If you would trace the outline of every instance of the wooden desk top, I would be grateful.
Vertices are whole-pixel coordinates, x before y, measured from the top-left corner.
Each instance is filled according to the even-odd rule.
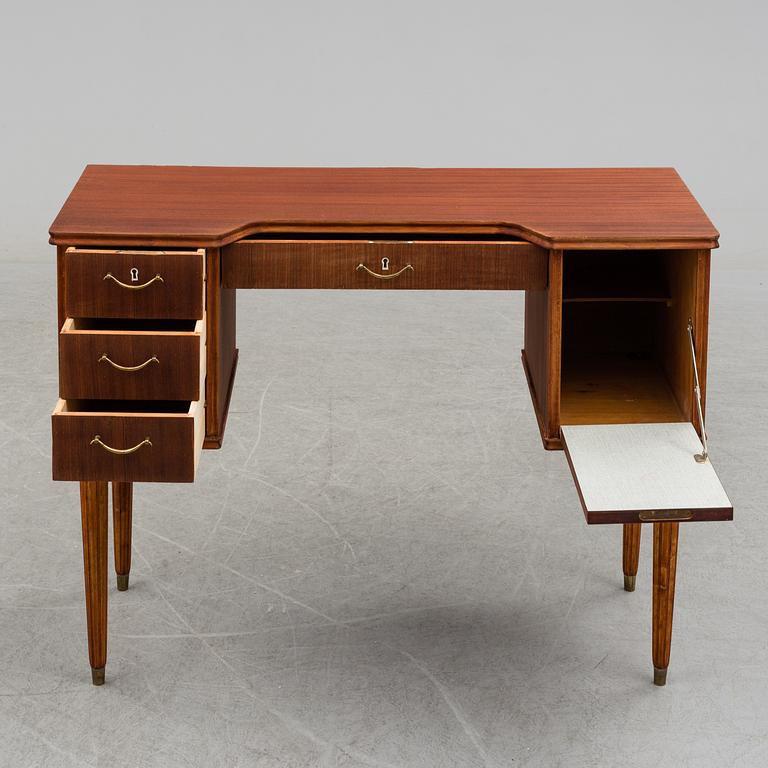
[[[50,228],[51,243],[69,245],[133,245],[216,247],[258,232],[283,231],[495,233],[521,237],[548,248],[717,248],[718,232],[673,168],[528,169],[313,168],[263,168],[88,165]]]

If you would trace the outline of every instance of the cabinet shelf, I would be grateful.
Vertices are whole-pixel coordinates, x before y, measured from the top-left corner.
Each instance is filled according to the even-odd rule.
[[[655,302],[670,305],[671,296],[661,254],[644,254],[641,259],[635,254],[591,253],[570,255],[566,262],[563,284],[563,303],[588,302]]]
[[[595,295],[593,292],[592,295],[574,296],[563,296],[563,303],[569,303],[606,302],[632,302],[663,303],[670,307],[672,298],[662,295],[654,296],[647,293],[635,296],[629,295]]]
[[[632,277],[631,279],[617,280],[610,276],[598,274],[594,275],[574,276],[563,285],[563,302],[567,303],[586,302],[656,302],[670,305],[671,297],[663,281],[655,279],[649,279],[648,275]]]

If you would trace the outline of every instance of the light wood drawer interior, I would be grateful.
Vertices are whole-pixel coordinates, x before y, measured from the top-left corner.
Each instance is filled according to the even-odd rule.
[[[64,256],[64,300],[67,317],[79,318],[117,317],[125,318],[201,319],[204,311],[204,251],[171,251],[107,250],[68,248]]]
[[[53,455],[53,480],[91,480],[165,482],[190,482],[194,480],[204,437],[204,401],[108,401],[59,399],[52,415]]]
[[[68,318],[61,329],[59,348],[59,394],[62,399],[161,400],[197,400],[203,398],[200,371],[205,367],[205,320],[164,320],[78,319]]]
[[[547,251],[523,241],[455,240],[414,240],[306,239],[247,239],[226,246],[222,252],[222,279],[224,288],[442,289],[485,290],[542,289],[547,285]]]

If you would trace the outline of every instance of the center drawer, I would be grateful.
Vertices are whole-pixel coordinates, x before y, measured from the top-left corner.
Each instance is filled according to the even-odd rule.
[[[547,251],[523,241],[449,240],[367,240],[351,239],[247,239],[226,246],[222,252],[222,281],[225,288],[429,289],[496,290],[543,289],[547,284]]]
[[[59,396],[64,399],[155,400],[198,400],[202,397],[200,376],[205,360],[205,321],[151,321],[68,318],[61,328],[59,350]]]
[[[53,480],[144,482],[190,482],[194,480],[204,437],[204,404],[202,400],[190,402],[71,400],[59,399],[52,415]]]

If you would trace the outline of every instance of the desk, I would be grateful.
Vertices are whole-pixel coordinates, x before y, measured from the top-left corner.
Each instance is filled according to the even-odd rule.
[[[525,290],[525,326],[522,360],[544,449],[564,449],[588,524],[622,524],[624,589],[635,589],[642,524],[653,524],[653,578],[652,653],[655,684],[665,685],[670,652],[679,523],[732,519],[733,510],[708,457],[704,428],[710,259],[719,235],[674,169],[379,169],[87,166],[49,231],[57,250],[60,397],[52,416],[53,479],[80,482],[89,658],[94,684],[104,683],[107,641],[108,490],[111,482],[117,589],[126,590],[129,584],[133,482],[193,482],[203,448],[221,448],[236,369],[236,288]]]

